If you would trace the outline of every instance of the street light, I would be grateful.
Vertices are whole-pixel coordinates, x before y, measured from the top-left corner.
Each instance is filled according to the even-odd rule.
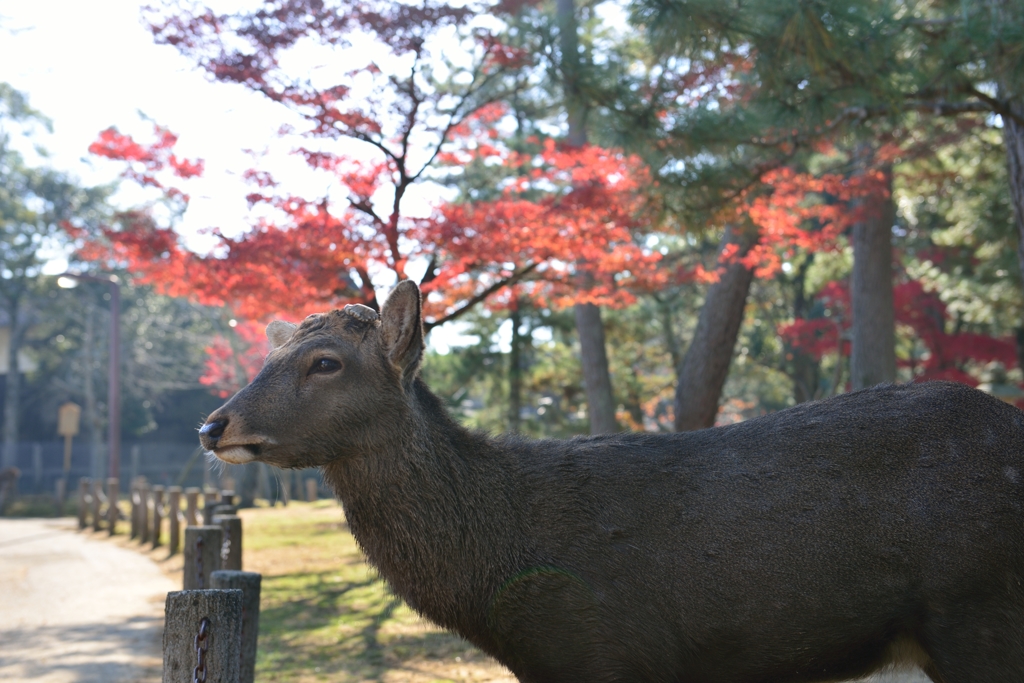
[[[110,445],[110,457],[106,465],[106,473],[109,489],[107,495],[111,502],[111,533],[114,533],[114,524],[117,519],[118,484],[116,482],[121,469],[121,289],[117,275],[88,275],[75,272],[65,272],[57,278],[57,287],[68,289],[77,287],[79,282],[88,283],[101,283],[111,287],[111,342],[110,365],[106,390],[106,404],[108,435],[106,439]]]

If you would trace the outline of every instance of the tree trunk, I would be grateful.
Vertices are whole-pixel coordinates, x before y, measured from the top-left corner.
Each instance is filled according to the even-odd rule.
[[[576,304],[575,309],[575,319],[581,345],[581,362],[588,404],[588,412],[591,434],[611,433],[619,430],[615,416],[615,404],[610,377],[603,326],[600,308],[592,304]]]
[[[509,360],[509,398],[508,431],[514,433],[520,431],[521,423],[522,388],[522,360],[521,347],[523,342],[520,330],[522,319],[520,304],[516,301],[510,316],[512,331]]]
[[[675,426],[678,431],[689,431],[713,426],[718,410],[718,404],[731,362],[753,276],[753,272],[737,262],[727,266],[718,281],[710,286],[691,343],[684,356],[678,371],[678,379],[675,400]],[[740,256],[745,255],[757,240],[751,236],[727,227],[721,243],[719,253],[729,244],[738,244]]]
[[[102,476],[102,455],[104,451],[102,437],[103,427],[98,408],[94,382],[94,372],[96,365],[96,347],[95,307],[91,302],[86,305],[83,349],[84,359],[83,384],[84,420],[89,429],[90,449],[90,477],[97,478]]]
[[[591,434],[618,432],[615,415],[616,406],[610,376],[601,312],[598,306],[591,304],[576,304],[574,312],[580,342],[583,377],[587,399]],[[580,91],[579,79],[581,68],[578,49],[578,28],[575,13],[574,0],[556,0],[556,15],[559,28],[564,104],[568,121],[568,134],[566,142],[574,147],[587,144],[586,118],[587,106]],[[581,263],[577,266],[583,271],[581,281],[586,282],[585,264]]]
[[[820,364],[814,357],[798,348],[787,345],[787,354],[792,355],[791,366],[791,377],[793,384],[795,402],[800,403],[814,400],[818,395],[818,387],[820,379]],[[809,269],[814,260],[815,253],[810,252],[799,267],[794,283],[794,319],[806,319],[810,311],[810,302],[806,295],[806,277]]]
[[[1018,237],[1018,257],[1021,270],[1024,277],[1024,126],[1018,121],[1009,117],[1003,117],[1003,134],[1007,155],[1009,190],[1011,201],[1013,205],[1016,230]],[[1010,110],[1019,117],[1024,118],[1024,100],[1010,100]]]
[[[873,203],[867,219],[854,225],[852,230],[854,257],[851,292],[852,304],[852,346],[850,363],[852,388],[856,390],[895,380],[896,374],[894,306],[893,302],[892,239],[892,227],[895,216],[895,209],[891,195],[892,185],[892,168],[885,168],[888,193],[881,192],[864,199]]]

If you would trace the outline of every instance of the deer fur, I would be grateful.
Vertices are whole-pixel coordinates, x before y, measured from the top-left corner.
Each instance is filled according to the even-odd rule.
[[[310,316],[298,326],[276,322],[269,331],[274,346],[257,378],[210,416],[200,435],[204,446],[228,462],[262,461],[281,467],[320,467],[341,500],[353,535],[394,591],[422,614],[493,655],[524,682],[806,683],[852,679],[887,667],[919,665],[938,683],[1024,682],[1024,412],[966,386],[944,382],[875,387],[724,427],[674,434],[629,433],[551,441],[491,436],[463,429],[416,375],[424,349],[419,290],[403,281],[378,316],[364,307]]]

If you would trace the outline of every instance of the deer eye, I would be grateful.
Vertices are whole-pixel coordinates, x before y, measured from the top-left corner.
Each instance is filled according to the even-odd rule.
[[[330,373],[339,370],[342,366],[340,362],[329,358],[322,358],[315,361],[307,374]]]

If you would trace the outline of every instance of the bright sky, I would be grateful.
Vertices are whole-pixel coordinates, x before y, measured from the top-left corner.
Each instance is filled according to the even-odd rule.
[[[232,235],[246,227],[246,187],[238,174],[253,163],[244,149],[284,151],[275,133],[287,117],[282,108],[239,86],[211,82],[170,46],[157,45],[139,17],[142,3],[132,0],[103,0],[99,3],[64,0],[44,2],[0,0],[0,79],[28,94],[30,104],[53,121],[53,134],[42,136],[41,143],[50,153],[49,165],[70,172],[88,185],[115,180],[119,165],[88,157],[87,148],[101,130],[113,125],[123,131],[147,140],[153,125],[140,117],[140,112],[180,135],[176,151],[189,158],[201,157],[207,162],[204,177],[188,187],[193,199],[179,230],[189,237],[204,228],[215,226]],[[297,159],[285,157],[275,168],[301,174],[305,171]],[[127,185],[119,198],[125,204],[139,201],[141,197]],[[217,2],[218,7],[242,4],[240,0]],[[191,237],[190,244],[201,248],[204,242]]]
[[[210,243],[195,233],[207,227],[218,227],[230,236],[246,228],[248,209],[244,198],[249,189],[238,174],[252,165],[252,157],[244,150],[270,151],[275,176],[286,184],[310,181],[309,171],[277,136],[278,128],[288,119],[284,108],[240,86],[212,82],[170,46],[157,45],[141,20],[140,7],[149,3],[132,0],[104,0],[100,2],[0,0],[0,79],[28,95],[30,104],[53,121],[53,133],[39,136],[38,142],[49,151],[51,166],[71,173],[87,185],[113,181],[121,167],[112,162],[90,158],[87,149],[100,131],[112,125],[127,133],[147,140],[153,125],[140,117],[140,112],[179,135],[176,152],[188,158],[202,157],[207,164],[203,177],[186,188],[193,198],[179,229],[191,247],[201,250]],[[128,183],[116,199],[125,206],[138,202],[144,197]],[[211,3],[221,12],[253,4],[253,0],[217,0]],[[48,270],[58,273],[67,265],[58,258]]]

